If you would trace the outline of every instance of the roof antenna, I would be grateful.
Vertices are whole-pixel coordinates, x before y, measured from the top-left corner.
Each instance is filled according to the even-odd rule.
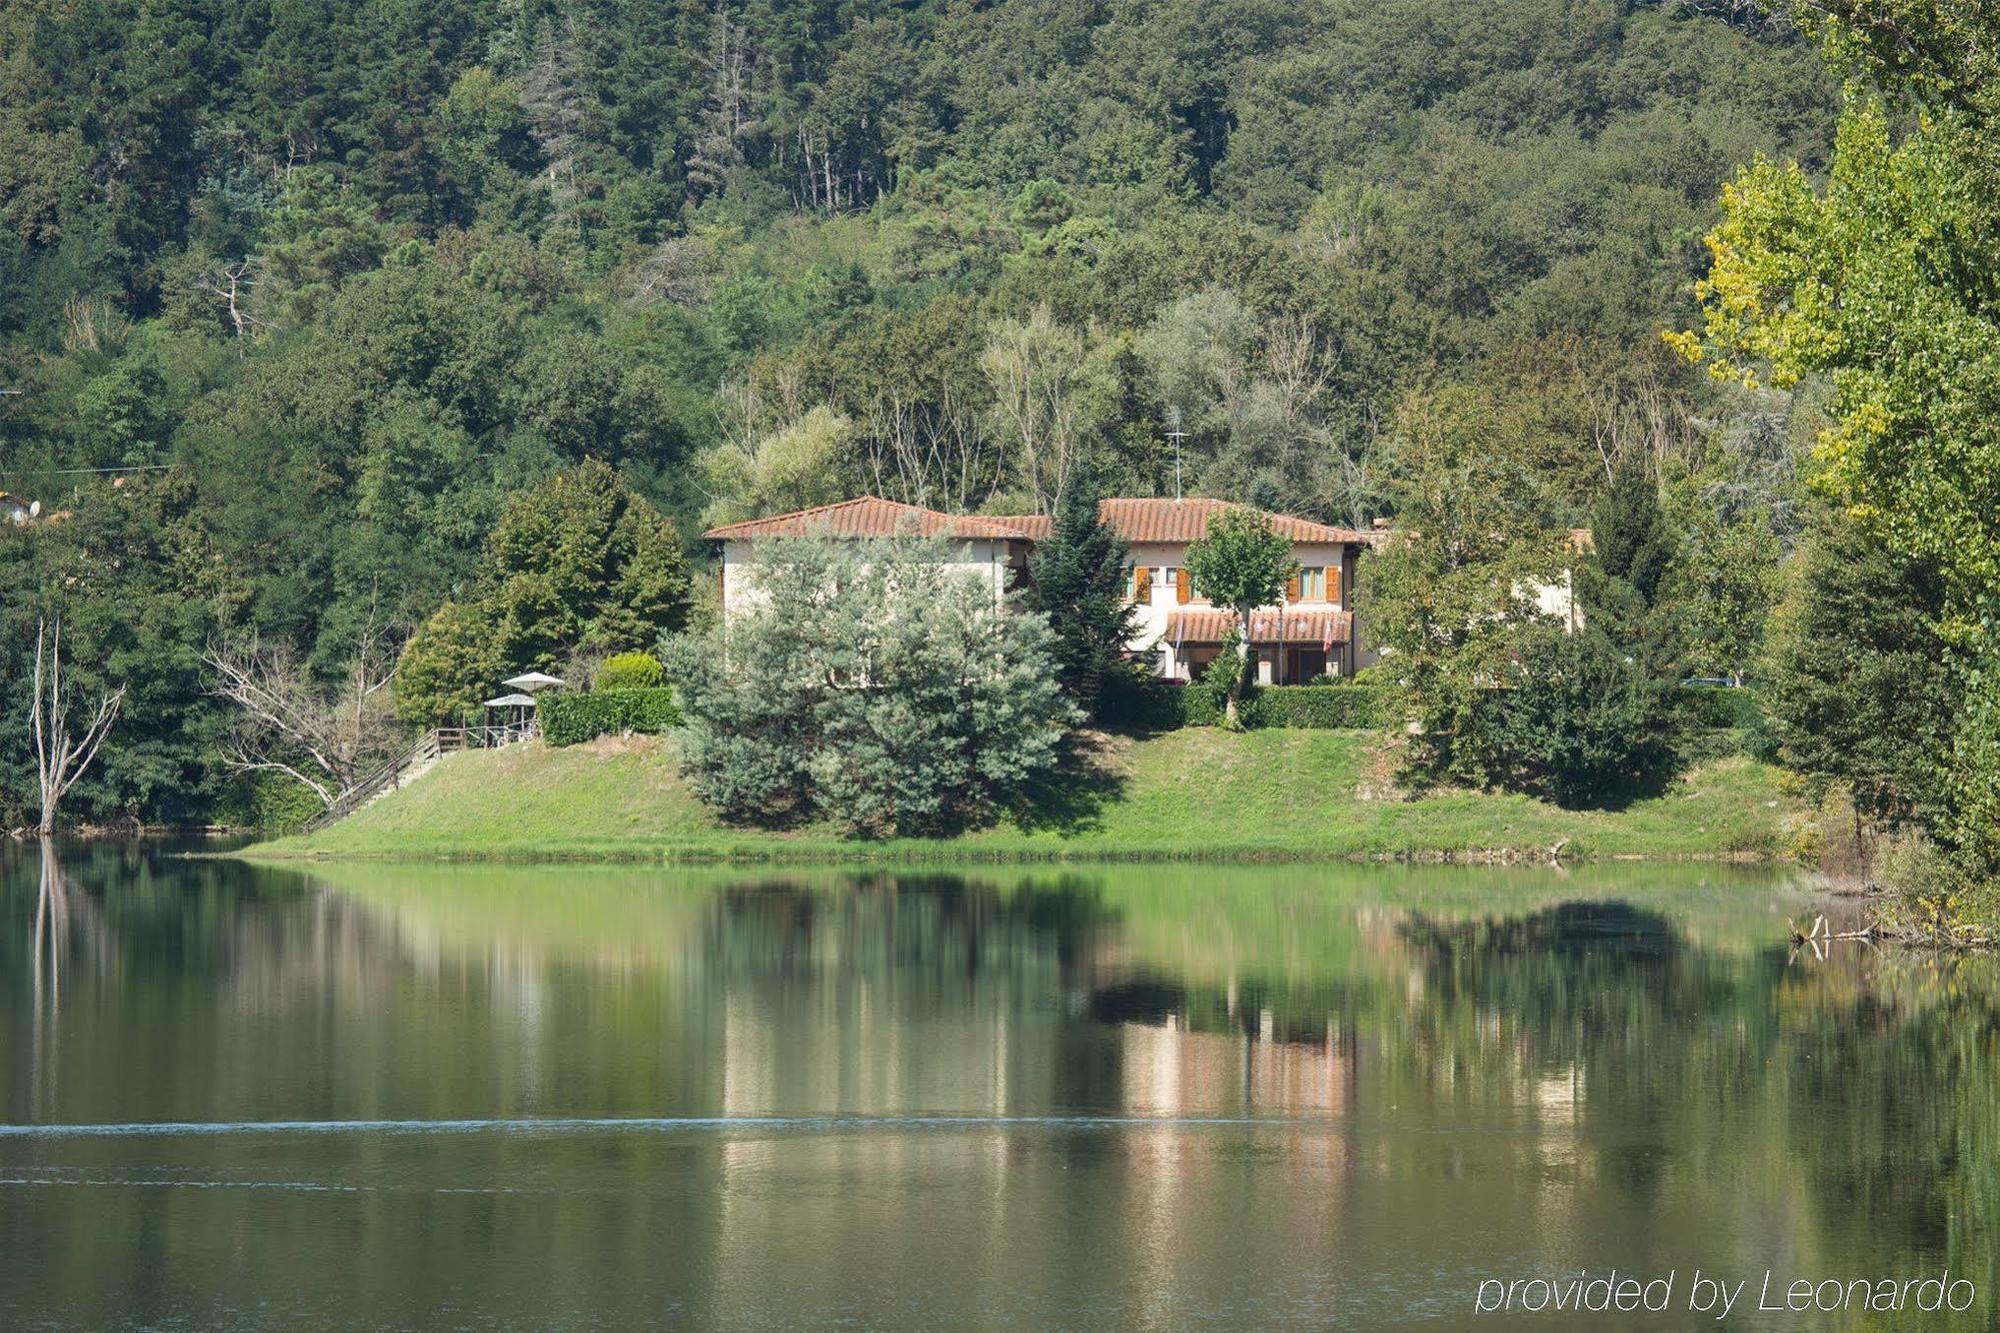
[[[1172,441],[1174,449],[1175,481],[1175,499],[1178,503],[1182,498],[1182,471],[1181,448],[1186,433],[1182,428],[1182,413],[1179,405],[1169,405],[1166,410],[1167,438]]]

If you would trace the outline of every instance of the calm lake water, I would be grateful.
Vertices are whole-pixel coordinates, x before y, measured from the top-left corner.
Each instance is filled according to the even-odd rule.
[[[1755,1312],[1766,1270],[1773,1301],[1793,1279],[1969,1279],[1977,1298],[1962,1316],[1874,1316],[1876,1325],[1993,1327],[2000,1263],[2000,985],[1991,960],[1935,961],[1845,947],[1826,960],[1788,957],[1784,926],[1808,901],[1781,876],[1683,867],[1485,870],[1352,867],[997,869],[948,874],[355,866],[284,872],[109,845],[66,848],[49,874],[32,844],[0,855],[0,1326],[726,1326],[1141,1327],[1510,1323],[1474,1313],[1483,1280],[1674,1275],[1666,1326],[1688,1326],[1695,1273],[1746,1285],[1728,1326],[1803,1328],[1867,1319]]]

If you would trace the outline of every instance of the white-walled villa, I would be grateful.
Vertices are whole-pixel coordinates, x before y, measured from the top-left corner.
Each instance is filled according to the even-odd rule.
[[[871,495],[835,504],[721,526],[703,534],[720,544],[718,596],[725,616],[740,612],[754,593],[744,568],[760,539],[815,534],[863,538],[898,535],[949,536],[968,576],[990,584],[997,601],[1027,583],[1030,551],[1052,530],[1047,515],[989,516],[952,515]],[[1132,549],[1126,594],[1139,608],[1132,652],[1150,655],[1164,678],[1190,680],[1216,656],[1235,614],[1210,603],[1186,577],[1185,554],[1189,544],[1205,535],[1209,521],[1231,505],[1215,499],[1110,498],[1101,503],[1102,518]],[[1347,675],[1373,662],[1356,631],[1352,595],[1359,561],[1372,536],[1288,515],[1267,514],[1274,530],[1289,538],[1301,572],[1288,588],[1283,604],[1256,610],[1248,627],[1259,679],[1265,683],[1301,683],[1326,675]]]

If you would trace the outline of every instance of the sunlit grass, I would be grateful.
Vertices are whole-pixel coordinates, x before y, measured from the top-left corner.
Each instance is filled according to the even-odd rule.
[[[1105,858],[1298,859],[1354,857],[1545,857],[1560,844],[1566,856],[1777,857],[1796,811],[1770,767],[1739,756],[1699,765],[1662,795],[1619,810],[1567,811],[1525,796],[1456,791],[1407,798],[1386,793],[1371,733],[1274,730],[1235,735],[1212,729],[1188,729],[1141,740],[1110,740],[1098,758],[1108,779],[1052,817],[1013,819],[951,839],[855,841],[828,827],[778,834],[724,826],[686,789],[666,742],[642,740],[551,750],[538,745],[448,757],[433,773],[318,835],[263,845],[261,854],[434,858],[739,860]]]

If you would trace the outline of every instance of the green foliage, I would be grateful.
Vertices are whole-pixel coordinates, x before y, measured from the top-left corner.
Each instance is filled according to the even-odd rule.
[[[664,732],[680,723],[681,715],[672,690],[662,686],[648,687],[603,687],[587,692],[553,691],[537,696],[537,714],[542,736],[550,746],[566,746],[582,743],[609,734]]]
[[[856,434],[852,421],[823,404],[751,441],[722,443],[702,453],[695,462],[711,500],[701,516],[704,523],[713,526],[760,516],[789,512],[846,499],[840,471]]]
[[[1047,624],[1038,614],[1001,607],[985,579],[951,564],[948,540],[801,538],[764,542],[746,571],[761,594],[711,640],[671,640],[664,655],[687,722],[679,747],[695,790],[725,818],[762,824],[829,818],[868,836],[935,835],[986,818],[1054,767],[1075,711],[1062,695]]]
[[[669,519],[638,496],[606,465],[591,459],[511,498],[494,529],[469,602],[445,604],[409,640],[398,666],[398,712],[407,721],[432,726],[464,716],[511,671],[555,668],[566,654],[581,649],[635,650],[684,623],[690,590],[677,535]]]
[[[1672,706],[1689,727],[1714,730],[1751,731],[1761,730],[1768,721],[1763,705],[1762,691],[1748,688],[1704,685],[1688,685],[1674,688],[1671,695]]]
[[[2000,229],[2000,165],[1991,148],[2000,117],[1994,50],[2000,24],[1990,8],[1918,0],[1832,0],[1800,6],[1834,60],[1921,113],[1911,124],[1855,85],[1842,119],[1823,194],[1802,166],[1759,159],[1724,190],[1724,221],[1707,238],[1715,263],[1700,287],[1704,329],[1673,338],[1682,351],[1720,377],[1789,386],[1819,375],[1831,381],[1830,421],[1817,441],[1821,487],[1906,564],[1890,572],[1937,581],[1924,628],[1890,614],[1866,618],[1862,673],[1843,696],[1830,664],[1820,610],[1840,594],[1808,587],[1795,608],[1783,656],[1798,669],[1781,710],[1788,752],[1817,778],[1845,764],[1855,769],[1858,803],[1881,814],[1920,818],[1968,880],[2000,883],[2000,808],[1990,795],[2000,774],[1990,668],[2000,587],[2000,332],[1992,288]],[[1940,722],[1953,725],[1948,747],[1940,745]]]
[[[324,812],[325,805],[309,787],[288,775],[269,771],[258,771],[234,775],[223,789],[216,807],[217,822],[235,828],[250,828],[274,834],[296,832],[314,817]]]
[[[1880,108],[1856,100],[1843,120],[1832,176],[1822,198],[1799,168],[1759,161],[1725,194],[1726,220],[1708,239],[1716,265],[1703,287],[1706,340],[1682,339],[1689,354],[1754,383],[1764,365],[1780,387],[1817,372],[1832,377],[1834,421],[1818,445],[1827,488],[1869,514],[1892,547],[1937,562],[1947,578],[1954,638],[1973,632],[1977,603],[2000,595],[2000,440],[1993,385],[2000,382],[2000,324],[1986,295],[2000,205],[2000,168],[1991,161],[1988,110],[1939,105],[1933,122],[1898,145]]]
[[[1603,632],[1587,628],[1574,634],[1546,624],[1524,630],[1517,640],[1518,661],[1475,709],[1474,726],[1455,740],[1460,760],[1487,774],[1496,785],[1542,795],[1565,807],[1618,806],[1659,792],[1678,768],[1677,725],[1666,690],[1620,652]]]
[[[1493,750],[1476,742],[1493,688],[1513,671],[1523,634],[1539,617],[1535,591],[1564,577],[1563,534],[1542,525],[1542,496],[1539,472],[1517,454],[1494,448],[1476,398],[1460,390],[1408,404],[1398,425],[1394,459],[1401,510],[1396,531],[1361,565],[1360,622],[1405,691],[1416,730],[1406,751],[1412,776],[1483,786],[1501,780],[1507,770],[1490,766]]]
[[[1194,584],[1215,603],[1235,607],[1243,614],[1256,607],[1273,605],[1281,600],[1288,580],[1298,573],[1290,541],[1273,530],[1267,516],[1246,506],[1225,510],[1213,518],[1204,537],[1190,544],[1184,560]]]
[[[483,607],[447,601],[425,622],[406,644],[396,666],[395,683],[397,717],[408,723],[425,727],[459,723],[471,717],[507,673],[507,662],[500,650],[493,625]]]
[[[1127,658],[1116,662],[1102,677],[1094,720],[1107,729],[1144,735],[1177,728],[1186,724],[1183,717],[1185,688],[1162,681],[1151,663],[1141,658]]]
[[[1242,724],[1247,728],[1354,729],[1378,729],[1392,724],[1399,716],[1399,695],[1388,686],[1343,684],[1332,686],[1260,686],[1249,691],[1240,703]],[[1219,726],[1225,718],[1226,692],[1194,684],[1180,690],[1182,726]]]
[[[1037,544],[1030,561],[1032,584],[1023,599],[1025,607],[1044,616],[1053,634],[1052,644],[1059,680],[1072,701],[1085,712],[1095,710],[1104,676],[1125,653],[1134,632],[1136,609],[1125,600],[1127,544],[1100,520],[1098,490],[1090,477],[1072,479],[1056,510],[1049,539]]]
[[[1204,537],[1188,545],[1183,561],[1193,584],[1216,603],[1235,608],[1239,632],[1246,628],[1253,609],[1280,603],[1288,581],[1299,572],[1289,540],[1274,531],[1265,513],[1241,507],[1226,510],[1211,519]],[[1225,706],[1226,725],[1239,725],[1239,700],[1247,669],[1247,645],[1239,638],[1235,649],[1240,668],[1232,675]]]
[[[1872,527],[1819,505],[1805,543],[1791,568],[1789,587],[1778,610],[1770,654],[1768,695],[1773,728],[1783,763],[1812,779],[1819,790],[1845,785],[1862,816],[1886,825],[1913,820],[1934,829],[1946,813],[1943,785],[1962,688],[1937,625],[1944,606],[1944,583],[1932,563],[1893,553]]]
[[[1630,452],[1620,457],[1613,470],[1609,485],[1592,513],[1591,532],[1599,565],[1607,576],[1623,583],[1639,599],[1640,607],[1650,607],[1657,599],[1676,554],[1676,545],[1658,495],[1658,489],[1641,456]]]
[[[650,653],[641,651],[630,651],[611,655],[598,670],[593,687],[595,691],[642,689],[656,688],[663,683],[663,669],[657,658]]]
[[[1277,686],[1260,688],[1245,710],[1245,724],[1251,727],[1283,727],[1317,729],[1376,729],[1395,722],[1399,701],[1392,687],[1345,684],[1332,686]]]
[[[164,823],[202,823],[221,784],[221,747],[230,723],[208,691],[210,682],[201,658],[231,597],[231,583],[185,514],[186,492],[176,485],[139,482],[116,488],[99,481],[78,492],[73,513],[17,527],[0,527],[0,668],[16,685],[0,696],[0,809],[24,813],[38,801],[29,693],[38,620],[61,618],[66,681],[78,698],[91,700],[122,685],[127,691],[119,720],[105,748],[64,802],[64,816],[81,822],[139,818]]]

